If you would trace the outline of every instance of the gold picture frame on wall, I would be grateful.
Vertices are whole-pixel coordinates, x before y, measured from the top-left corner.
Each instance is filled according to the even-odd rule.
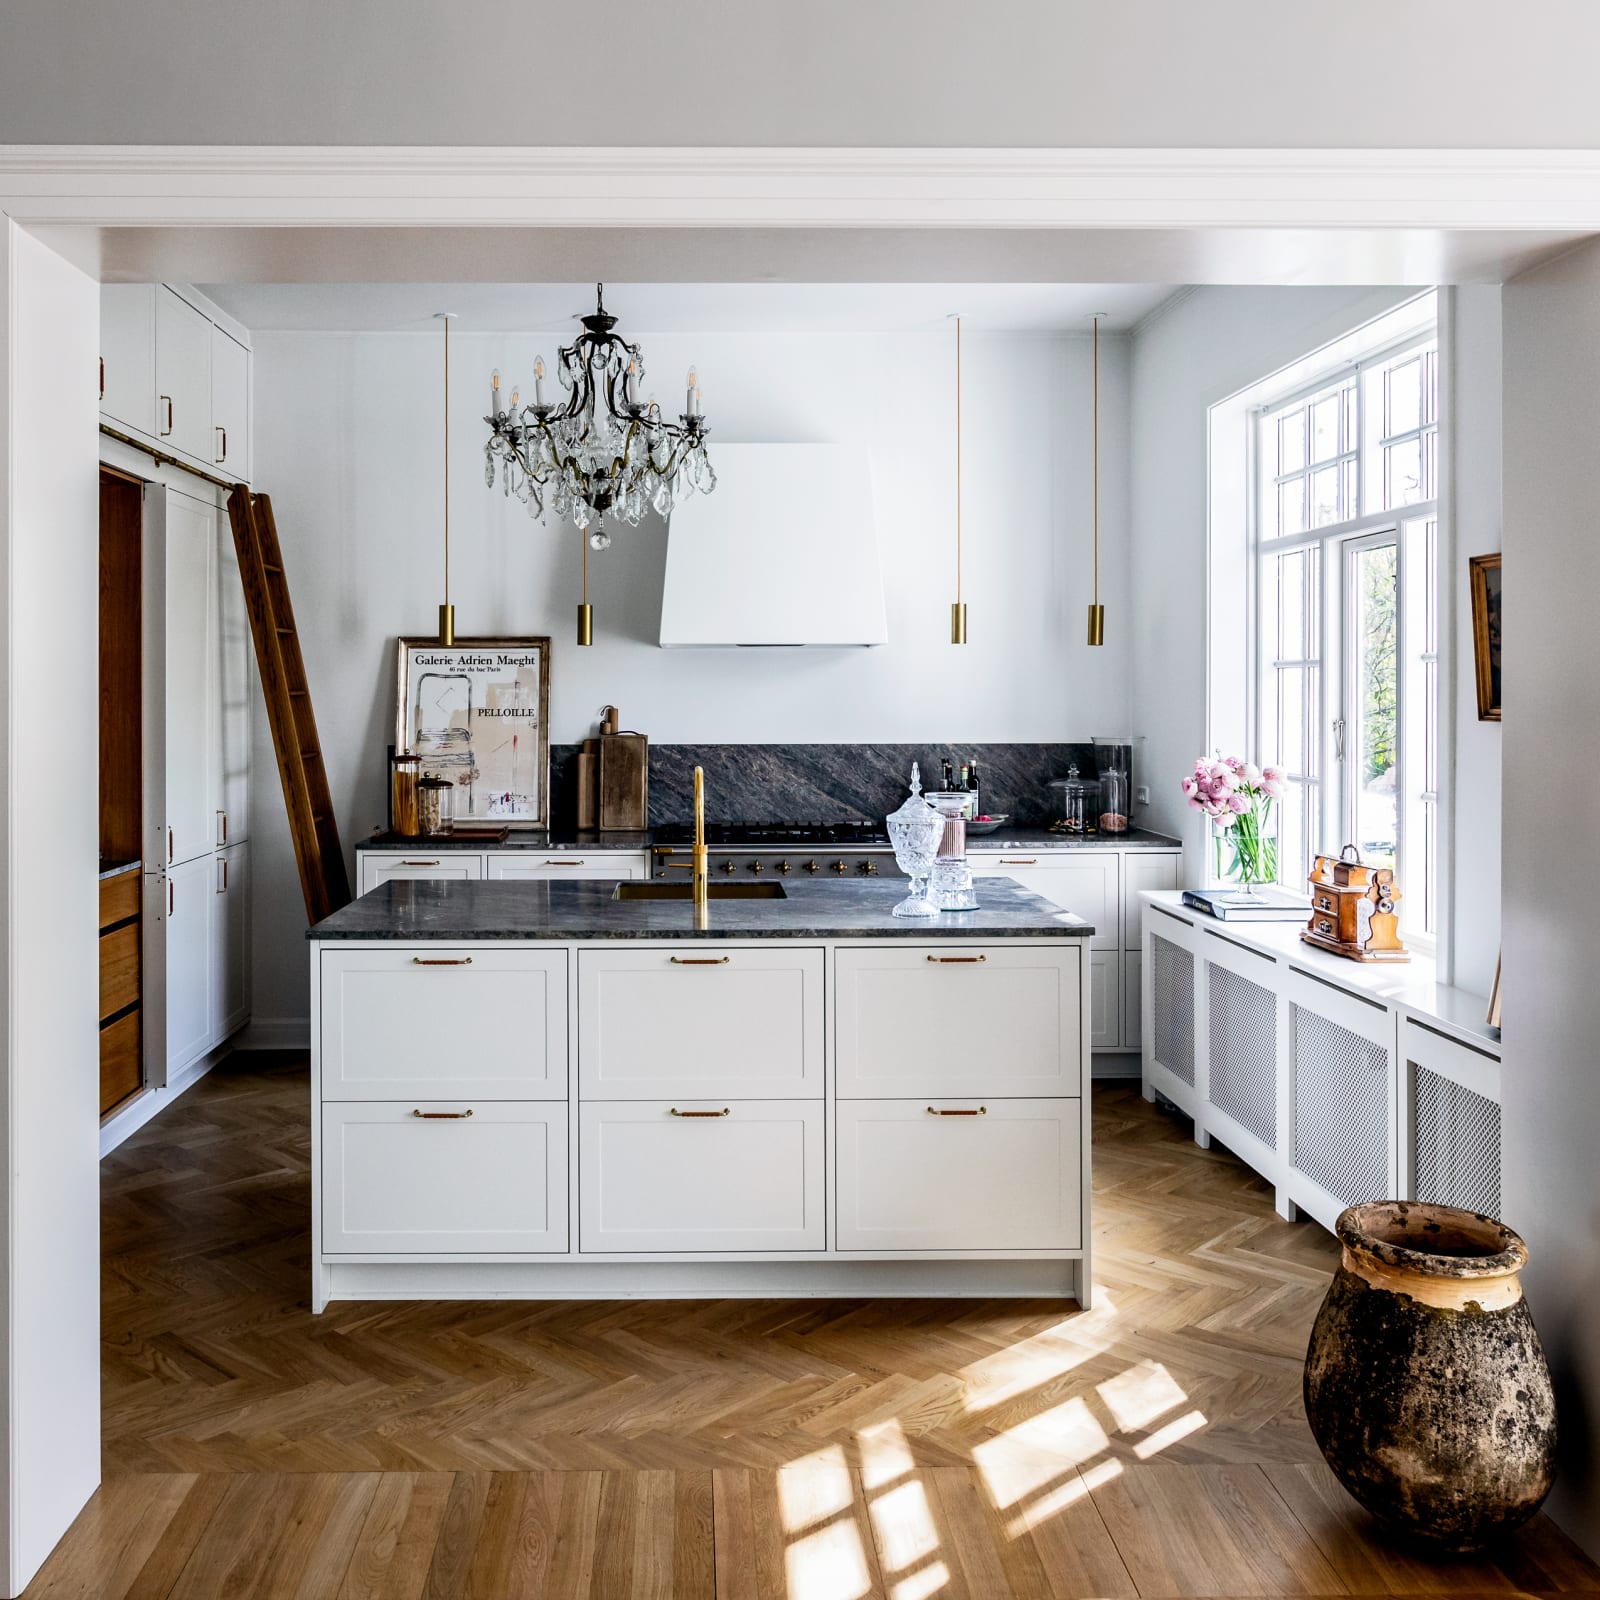
[[[526,828],[549,827],[549,754],[548,721],[550,641],[548,637],[496,638],[458,638],[448,647],[431,638],[398,638],[395,750],[421,755],[423,771],[447,778],[454,784],[453,819],[458,824],[487,824]]]
[[[1501,721],[1501,554],[1470,557],[1470,584],[1476,689],[1479,721]]]

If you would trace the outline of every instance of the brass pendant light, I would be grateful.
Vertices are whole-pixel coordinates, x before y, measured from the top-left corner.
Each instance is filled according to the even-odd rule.
[[[444,601],[439,607],[438,640],[442,647],[452,646],[455,641],[454,608],[449,598],[449,323],[456,314],[448,312],[435,313],[437,320],[442,320],[444,331]]]
[[[582,597],[577,609],[576,643],[582,647],[591,647],[593,642],[593,608],[587,598],[587,557],[589,549],[588,538],[580,528],[582,556]]]
[[[956,582],[955,599],[951,607],[951,644],[966,645],[968,641],[967,628],[967,607],[962,598],[962,459],[961,412],[961,317],[955,315],[956,342]]]
[[[1099,414],[1098,403],[1099,381],[1099,356],[1098,333],[1100,313],[1093,317],[1093,598],[1088,610],[1087,642],[1090,647],[1104,646],[1104,608],[1098,597],[1099,528]]]

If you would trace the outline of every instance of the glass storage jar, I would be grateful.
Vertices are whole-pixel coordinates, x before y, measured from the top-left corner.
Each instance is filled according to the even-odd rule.
[[[433,773],[421,778],[417,785],[417,806],[420,833],[425,836],[439,835],[450,831],[453,785],[447,780]]]
[[[391,826],[395,834],[409,838],[417,837],[419,832],[418,791],[421,756],[402,752],[391,757]]]

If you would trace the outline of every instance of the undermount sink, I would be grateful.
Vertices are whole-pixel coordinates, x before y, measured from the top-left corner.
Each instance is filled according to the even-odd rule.
[[[693,885],[688,882],[653,882],[626,881],[618,883],[612,898],[619,901],[634,900],[648,901],[691,902],[693,898]],[[788,898],[784,886],[775,882],[719,882],[707,884],[708,899],[713,900],[771,900]]]

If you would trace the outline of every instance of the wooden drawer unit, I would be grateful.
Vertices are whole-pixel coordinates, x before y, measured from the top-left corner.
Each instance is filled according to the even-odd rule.
[[[920,1099],[839,1102],[836,1117],[836,1247],[842,1251],[1074,1250],[1082,1244],[1081,1102],[1075,1099],[980,1100]]]
[[[139,871],[129,871],[112,878],[99,880],[99,926],[103,930],[117,923],[139,915],[142,891],[142,879]]]
[[[1092,954],[1073,940],[1033,946],[1000,942],[983,948],[915,945],[842,948],[836,954],[836,1093],[839,1099],[955,1095],[1031,1097],[1081,1094],[1085,1071],[1080,993],[1080,964]]]
[[[464,851],[440,851],[431,853],[422,845],[417,850],[397,853],[361,851],[358,858],[359,893],[364,894],[392,880],[478,881],[484,877],[484,857],[479,853]]]
[[[564,879],[622,881],[642,879],[647,876],[647,856],[642,852],[620,851],[545,855],[533,850],[488,852],[486,876],[491,880],[559,880]]]
[[[1005,876],[1089,922],[1095,928],[1090,940],[1094,948],[1115,949],[1120,947],[1119,917],[1120,891],[1119,856],[1113,851],[1072,850],[1007,850],[1002,852],[972,851],[968,859],[975,877]],[[977,892],[982,903],[981,881]]]
[[[323,951],[321,967],[320,1069],[323,1100],[389,1100],[412,1095],[561,1101],[567,1094],[567,955],[563,949],[504,949],[486,941],[472,946],[427,946],[421,955],[414,948]]]
[[[324,1253],[509,1254],[565,1252],[568,1246],[566,1107],[558,1104],[468,1101],[325,1104],[322,1108],[322,1246]]]
[[[760,1252],[822,1250],[825,1246],[824,1114],[821,1100],[701,1101],[584,1102],[579,1112],[580,1248],[584,1253]]]
[[[727,1100],[821,1098],[824,1080],[823,951],[776,939],[751,948],[709,943],[579,952],[578,1047],[580,1092],[586,1099],[621,1100],[681,1097]]]
[[[133,922],[102,935],[99,942],[99,1017],[102,1022],[140,999],[140,924]]]

